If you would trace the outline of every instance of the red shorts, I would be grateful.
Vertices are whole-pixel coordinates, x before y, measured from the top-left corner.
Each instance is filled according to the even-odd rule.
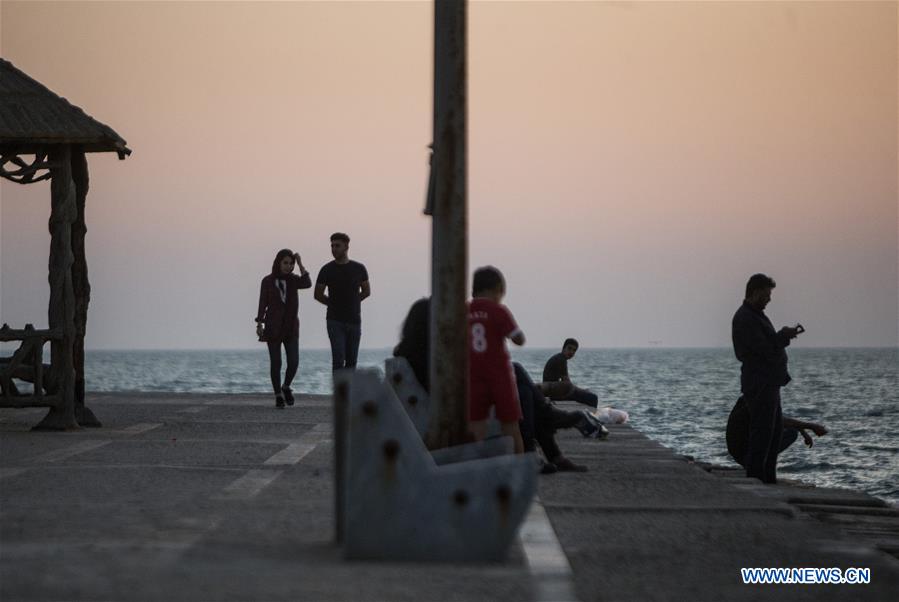
[[[474,421],[486,420],[489,416],[489,410],[491,406],[496,405],[495,416],[501,423],[518,422],[522,417],[516,382],[511,364],[507,362],[507,366],[484,372],[474,371],[470,374],[469,385],[469,420]]]

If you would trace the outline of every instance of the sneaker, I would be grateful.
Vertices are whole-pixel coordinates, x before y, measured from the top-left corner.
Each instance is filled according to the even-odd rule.
[[[279,396],[276,396],[275,404],[277,409],[284,409],[285,407],[285,401],[282,396],[278,395]]]
[[[589,411],[585,410],[580,410],[582,418],[575,427],[585,438],[596,436],[595,435],[601,425]]]
[[[282,393],[283,391],[285,401],[288,406],[293,406],[295,400],[290,387],[282,387]]]
[[[584,417],[582,424],[577,427],[581,432],[584,437],[600,439],[606,439],[609,435],[609,431],[599,420],[594,414],[586,410],[581,410]]]
[[[558,468],[554,464],[544,461],[541,457],[538,461],[539,474],[553,474],[558,472]]]
[[[555,459],[553,463],[559,472],[588,472],[588,467],[574,463],[564,456],[560,456]]]
[[[600,423],[596,432],[593,436],[593,438],[600,439],[605,439],[609,436],[610,432],[605,426]]]

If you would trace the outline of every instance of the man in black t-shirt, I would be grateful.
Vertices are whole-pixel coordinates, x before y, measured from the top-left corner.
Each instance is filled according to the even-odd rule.
[[[367,271],[364,265],[348,259],[349,236],[339,232],[330,237],[332,254],[335,259],[323,266],[318,274],[314,293],[315,299],[327,306],[326,320],[332,355],[332,369],[337,370],[343,368],[354,368],[357,362],[358,350],[361,337],[361,301],[370,296],[370,285]]]
[[[542,387],[546,395],[555,401],[571,400],[596,408],[598,401],[598,396],[587,389],[581,389],[573,385],[570,380],[567,367],[568,360],[574,357],[579,346],[577,340],[569,338],[564,341],[562,351],[552,356],[546,363],[544,369]]]

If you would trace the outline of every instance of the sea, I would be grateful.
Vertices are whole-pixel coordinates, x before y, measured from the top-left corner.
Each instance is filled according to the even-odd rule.
[[[785,415],[821,423],[830,431],[809,449],[799,440],[781,455],[779,476],[816,484],[862,490],[899,506],[899,348],[791,348],[789,353],[792,382],[782,389],[782,403]],[[659,442],[697,460],[736,466],[726,451],[724,431],[729,412],[739,395],[739,366],[730,348],[581,349],[568,365],[573,382],[598,394],[601,405],[627,410],[632,426]],[[267,352],[262,346],[255,350],[220,351],[87,351],[86,378],[90,392],[119,392],[269,393]],[[293,389],[302,393],[331,394],[330,351],[301,349],[299,370]],[[556,349],[513,350],[513,360],[521,362],[538,381],[544,363]],[[381,369],[390,349],[360,350],[359,366]]]

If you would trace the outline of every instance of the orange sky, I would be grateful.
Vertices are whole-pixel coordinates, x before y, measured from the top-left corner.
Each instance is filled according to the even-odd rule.
[[[586,346],[729,345],[729,322],[750,273],[768,271],[779,283],[768,312],[777,323],[805,323],[802,345],[897,345],[897,6],[896,2],[716,2],[712,3],[474,2],[470,10],[470,184],[471,266],[493,263],[507,274],[509,304],[534,346],[554,346],[574,335]],[[88,253],[93,287],[88,343],[93,348],[202,348],[251,346],[258,282],[281,246],[299,249],[313,274],[328,260],[328,234],[341,229],[352,236],[351,255],[369,266],[374,296],[364,304],[363,347],[392,346],[407,305],[428,290],[429,220],[422,216],[431,123],[431,4],[423,2],[3,2],[0,6],[0,47],[3,57],[118,131],[135,151],[127,161],[93,154],[88,209]],[[22,187],[4,181],[0,187],[0,322],[45,324],[48,185]],[[302,346],[327,347],[323,308],[308,295],[301,299]]]

